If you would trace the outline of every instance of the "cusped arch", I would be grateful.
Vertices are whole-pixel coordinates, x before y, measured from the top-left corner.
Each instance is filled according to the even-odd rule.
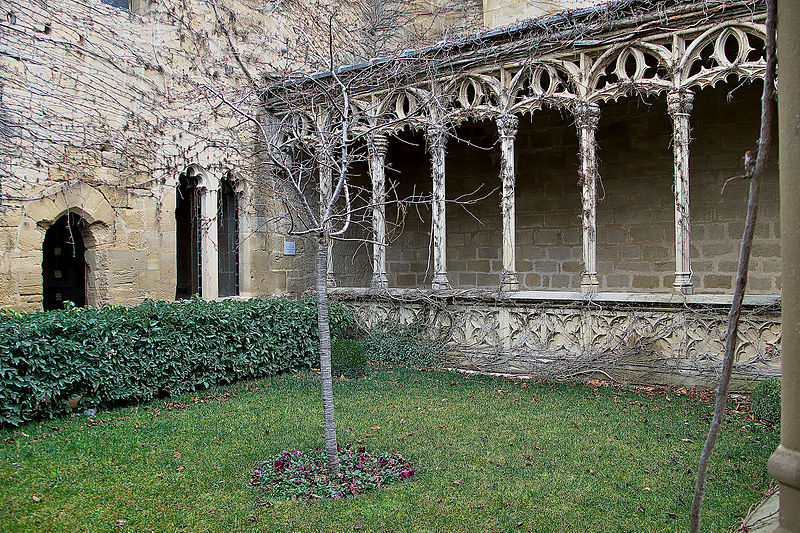
[[[749,80],[764,77],[766,66],[765,45],[766,35],[764,25],[748,23],[724,23],[711,28],[701,34],[691,42],[677,65],[678,87],[683,88],[697,87],[701,89],[715,84],[734,74]]]
[[[504,113],[520,113],[531,112],[536,109],[540,109],[545,105],[556,108],[568,108],[572,103],[580,98],[579,69],[577,65],[568,61],[556,60],[542,60],[526,65],[513,73],[501,98]]]
[[[655,43],[640,42],[636,43],[625,43],[612,47],[602,54],[592,66],[586,81],[587,100],[591,102],[599,102],[618,99],[634,92],[648,94],[657,94],[669,90],[674,84],[673,76],[674,62],[671,51],[664,46]]]
[[[189,185],[195,187],[199,190],[216,190],[218,187],[218,180],[213,174],[208,172],[205,168],[198,164],[194,163],[188,165],[180,177],[180,179],[186,179]]]
[[[500,80],[492,76],[484,74],[468,74],[454,78],[444,86],[444,91],[450,98],[451,113],[482,118],[487,116],[496,115],[502,112],[501,103],[501,85]]]

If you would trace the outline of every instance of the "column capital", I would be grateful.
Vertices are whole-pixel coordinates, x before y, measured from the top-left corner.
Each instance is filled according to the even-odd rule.
[[[383,158],[386,156],[388,149],[388,138],[386,134],[380,133],[373,133],[368,139],[368,150],[371,155],[377,156]]]
[[[693,109],[694,93],[686,89],[670,91],[667,96],[668,113],[673,116],[680,115],[688,115]]]
[[[501,114],[496,119],[498,132],[501,138],[513,138],[517,135],[519,121],[518,117],[512,114]]]
[[[428,150],[438,147],[442,147],[445,143],[447,132],[447,127],[443,124],[433,124],[426,127],[425,135],[428,145]]]
[[[584,101],[576,103],[573,110],[577,125],[582,128],[589,127],[595,129],[599,123],[600,113],[600,109],[597,104]]]

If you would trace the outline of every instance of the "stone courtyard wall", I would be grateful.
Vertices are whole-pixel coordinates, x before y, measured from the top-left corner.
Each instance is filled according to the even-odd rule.
[[[153,3],[146,0],[131,0],[129,10],[94,2],[63,1],[55,4],[26,0],[2,0],[0,10],[5,21],[0,30],[0,308],[35,309],[42,305],[42,248],[45,231],[68,210],[84,218],[82,233],[87,246],[89,304],[134,304],[146,298],[171,299],[176,295],[176,232],[175,213],[177,177],[192,165],[203,171],[202,188],[212,189],[229,174],[236,181],[239,198],[240,265],[239,286],[242,297],[303,292],[309,285],[308,239],[289,237],[284,204],[275,198],[270,180],[254,163],[252,132],[241,127],[240,117],[220,103],[220,93],[235,101],[246,80],[221,28],[226,28],[244,66],[260,80],[278,79],[290,73],[327,69],[329,35],[333,35],[336,64],[357,63],[377,53],[391,53],[396,48],[423,44],[480,28],[480,1],[400,2],[402,9],[378,37],[387,45],[373,51],[367,38],[371,27],[384,22],[367,20],[353,2],[300,0],[254,3],[230,0]],[[297,243],[295,256],[284,255],[284,240]]]

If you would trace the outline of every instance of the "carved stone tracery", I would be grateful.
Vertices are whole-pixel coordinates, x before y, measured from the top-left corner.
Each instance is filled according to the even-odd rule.
[[[397,325],[422,320],[429,332],[438,332],[449,349],[444,364],[468,370],[542,376],[557,379],[597,377],[625,381],[709,386],[715,383],[722,363],[726,318],[725,306],[681,303],[659,306],[590,301],[583,298],[563,301],[496,299],[479,295],[444,299],[419,297],[409,292],[389,298],[373,299],[341,292],[333,297],[348,303],[354,309],[357,322],[364,327],[374,327],[388,320]],[[742,316],[734,374],[735,388],[741,388],[752,382],[780,375],[780,311],[775,303],[762,307],[749,305]]]

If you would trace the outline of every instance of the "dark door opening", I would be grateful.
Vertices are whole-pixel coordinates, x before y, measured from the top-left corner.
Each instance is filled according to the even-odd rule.
[[[218,220],[218,296],[233,296],[239,294],[239,246],[238,223],[238,204],[236,193],[230,180],[222,180],[219,196]]]
[[[176,225],[176,258],[177,262],[175,299],[186,299],[195,294],[201,294],[202,288],[200,263],[201,259],[200,236],[200,205],[198,195],[196,178],[187,172],[180,175],[176,196],[176,207],[175,211]]]
[[[85,245],[79,226],[81,219],[77,214],[69,213],[59,218],[46,232],[43,244],[43,307],[44,311],[62,309],[65,301],[71,301],[77,306],[86,306],[87,276],[88,267],[85,261]]]

